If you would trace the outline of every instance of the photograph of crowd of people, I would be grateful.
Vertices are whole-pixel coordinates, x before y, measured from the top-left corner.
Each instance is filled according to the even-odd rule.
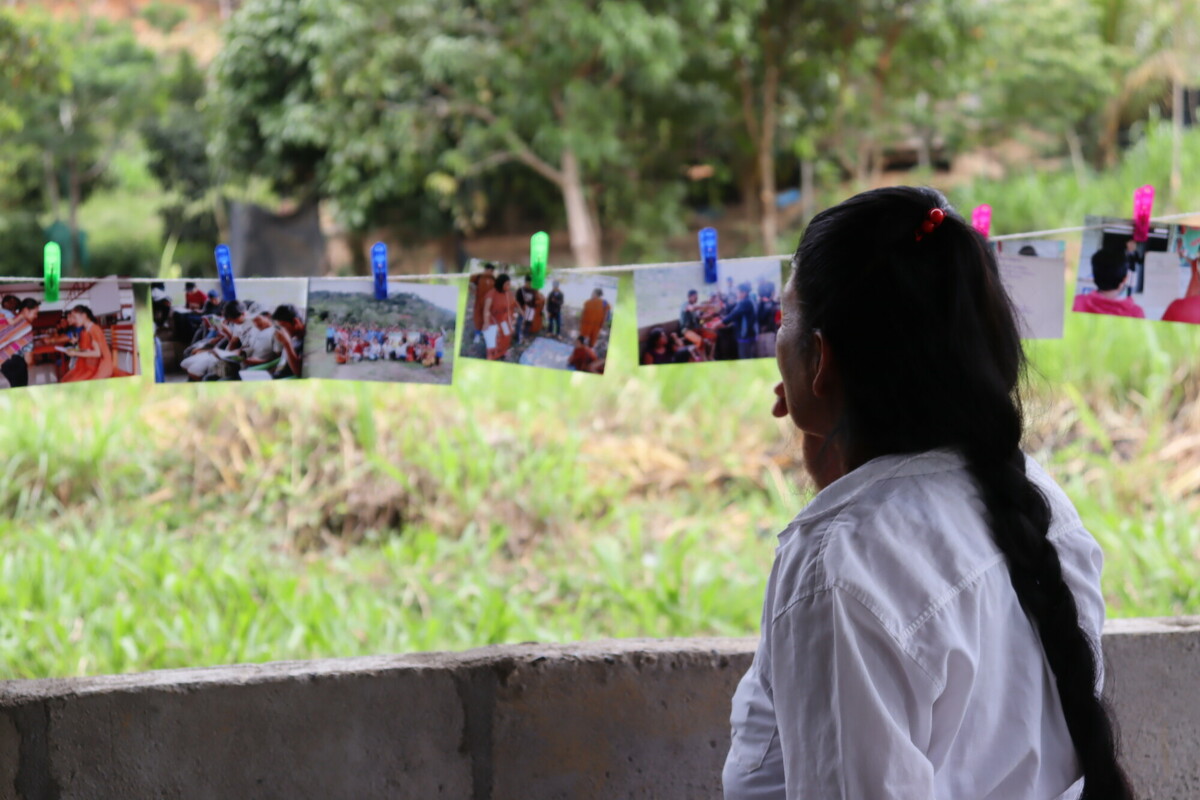
[[[114,278],[99,280],[62,281],[58,301],[45,302],[45,289],[41,282],[0,284],[0,389],[128,377],[138,374],[134,300],[131,283]]]
[[[706,284],[703,266],[700,262],[639,270],[634,273],[639,339],[639,359],[642,366],[775,357],[775,335],[781,322],[780,297],[783,264],[779,259],[729,259],[719,262],[718,282]]]
[[[1156,254],[1168,254],[1178,229],[1165,225],[1152,225],[1147,242],[1134,242],[1131,220],[1086,217],[1072,310],[1076,312],[1161,320],[1172,300],[1179,295],[1173,260]]]
[[[617,297],[618,280],[615,276],[560,271],[549,274],[542,289],[534,289],[527,267],[478,261],[472,262],[467,309],[471,328],[463,338],[461,353],[463,357],[603,375],[607,357],[613,314]]]
[[[241,279],[236,284],[237,300],[223,301],[218,280],[174,280],[152,283],[151,300],[157,349],[156,380],[163,383],[214,381],[258,381],[301,378],[306,319],[302,312],[307,293],[307,280],[269,280]]]
[[[376,299],[373,280],[312,279],[309,286],[308,309],[310,324],[305,357],[305,378],[420,383],[449,385],[453,377],[453,344],[456,332],[459,287],[454,285],[390,282],[386,299]]]

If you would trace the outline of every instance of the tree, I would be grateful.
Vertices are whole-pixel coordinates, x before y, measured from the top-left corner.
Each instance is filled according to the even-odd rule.
[[[593,266],[601,261],[601,208],[610,176],[621,176],[639,191],[650,191],[652,184],[642,179],[647,168],[656,169],[661,162],[647,157],[641,146],[673,140],[672,125],[686,124],[687,111],[679,101],[679,78],[692,47],[703,45],[687,33],[704,29],[717,11],[713,2],[636,2],[568,0],[551,4],[524,0],[491,0],[472,6],[462,3],[460,34],[437,41],[423,60],[437,113],[465,121],[464,134],[451,163],[456,172],[477,171],[508,160],[523,164],[560,190],[576,264]],[[673,118],[663,112],[670,108],[680,113]]]
[[[149,170],[174,199],[160,209],[168,240],[203,242],[207,251],[219,236],[215,212],[220,203],[218,182],[207,153],[209,133],[207,119],[201,108],[206,92],[204,75],[189,52],[185,50],[178,55],[175,69],[164,80],[168,104],[162,114],[147,119],[140,130],[149,152]]]
[[[1098,117],[1115,88],[1111,74],[1116,55],[1100,34],[1100,18],[1089,5],[1072,0],[1014,0],[989,8],[983,23],[981,39],[967,70],[969,89],[980,101],[974,115],[978,135],[985,143],[1012,137],[1015,127],[1043,131],[1065,143],[1078,176],[1082,179],[1085,171],[1084,140],[1087,126]]]
[[[1200,71],[1200,4],[1193,0],[1173,0],[1169,3],[1140,0],[1092,0],[1099,11],[1101,35],[1108,46],[1117,53],[1111,72],[1117,88],[1111,95],[1104,112],[1098,160],[1101,165],[1110,166],[1116,161],[1121,125],[1143,118],[1151,105],[1170,105],[1176,133],[1171,176],[1171,192],[1176,195],[1181,187],[1179,144],[1181,138],[1183,93],[1184,85]]]
[[[813,19],[813,5],[787,0],[724,0],[716,40],[720,55],[713,60],[712,68],[727,77],[725,91],[732,102],[726,113],[740,124],[739,136],[751,154],[741,183],[743,194],[758,218],[763,253],[774,253],[777,249],[778,227],[776,167],[784,119],[790,117],[792,138],[800,134],[799,127],[814,117],[815,108],[821,104],[821,87],[814,69],[821,55],[810,39],[819,22]]]
[[[424,182],[439,152],[449,146],[443,124],[409,108],[386,104],[379,95],[403,85],[411,92],[413,60],[419,55],[419,42],[400,37],[377,36],[371,27],[376,23],[361,0],[251,0],[227,23],[225,46],[212,66],[215,83],[209,104],[216,124],[210,149],[215,167],[231,175],[265,177],[279,194],[301,200],[324,197],[333,201],[339,218],[357,235],[374,225],[405,219],[420,226],[428,236],[448,229],[453,215],[441,209]],[[359,267],[366,267],[361,247],[354,248]]]
[[[57,23],[41,16],[25,16],[20,23],[38,42],[70,41],[71,45],[46,54],[59,61],[68,79],[27,94],[21,112],[22,126],[6,143],[28,155],[36,152],[43,172],[39,203],[57,218],[61,217],[64,193],[72,245],[64,255],[65,266],[78,261],[78,210],[87,194],[102,181],[111,160],[131,128],[156,102],[155,56],[138,44],[128,28],[88,16],[78,21]]]
[[[828,78],[836,95],[834,111],[823,131],[821,147],[832,153],[859,184],[878,184],[884,165],[884,145],[898,138],[917,135],[923,150],[941,127],[954,123],[953,101],[961,92],[964,55],[969,46],[977,4],[940,0],[862,0],[858,2],[821,2],[823,24],[818,35],[830,38],[826,46],[841,56],[830,59],[835,66]]]
[[[521,0],[450,1],[433,5],[417,0],[358,0],[336,4],[328,0],[250,0],[230,22],[228,45],[218,61],[219,105],[224,122],[217,149],[230,164],[252,165],[294,189],[304,185],[335,201],[342,218],[359,230],[380,219],[393,204],[440,202],[458,227],[478,223],[479,199],[462,196],[463,185],[482,180],[503,164],[516,164],[541,177],[559,192],[577,264],[600,262],[602,219],[626,220],[628,207],[646,208],[632,193],[655,197],[677,210],[663,167],[666,156],[686,130],[687,113],[675,80],[689,52],[680,21],[710,16],[716,5],[705,0],[676,0],[653,3],[571,0],[550,4]],[[679,170],[670,179],[680,186]]]
[[[22,24],[18,17],[12,12],[0,10],[0,51],[5,55],[0,61],[0,113],[0,135],[21,130],[24,126],[24,109],[29,102],[41,93],[63,92],[69,89],[69,76],[62,68],[59,62],[60,45],[53,35],[53,31]]]
[[[811,208],[815,157],[821,152],[862,183],[878,179],[885,144],[898,137],[918,136],[923,165],[930,166],[930,143],[955,117],[938,113],[957,96],[961,83],[954,69],[955,59],[969,46],[973,5],[937,0],[894,2],[887,0],[806,0],[722,0],[715,42],[721,55],[710,64],[724,78],[723,87],[731,104],[726,117],[739,122],[736,137],[752,155],[741,187],[756,213],[764,252],[774,252],[777,246],[776,181],[779,155],[790,149],[801,162],[804,207]]]

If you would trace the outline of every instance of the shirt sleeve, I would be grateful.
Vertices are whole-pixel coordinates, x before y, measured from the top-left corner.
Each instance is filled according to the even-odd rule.
[[[924,751],[929,742],[933,705],[938,693],[934,680],[901,648],[872,611],[851,594],[839,588],[828,588],[798,601],[776,616],[770,628],[773,700],[783,754],[787,800],[810,798],[889,798],[893,800],[926,800],[934,796],[934,770]]]

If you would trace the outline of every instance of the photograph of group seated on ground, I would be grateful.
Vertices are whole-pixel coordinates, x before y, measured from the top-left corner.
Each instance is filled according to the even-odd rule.
[[[373,280],[312,279],[309,286],[308,312],[311,322],[306,343],[305,378],[437,384],[449,385],[453,380],[454,361],[452,352],[456,329],[459,287],[455,285],[389,282],[387,299],[376,299]]]
[[[476,262],[471,265],[467,313],[470,326],[463,338],[461,353],[463,357],[603,375],[606,363],[619,281],[615,276],[584,272],[558,271],[549,273],[542,289],[536,289],[526,267],[488,262]]]
[[[134,296],[130,282],[110,278],[101,280],[78,280],[61,282],[58,301],[46,302],[43,282],[0,284],[0,389],[89,381],[134,376],[139,369],[135,328]]]
[[[156,282],[151,285],[151,302],[155,331],[158,365],[155,379],[162,383],[225,381],[264,381],[301,378],[305,323],[302,311],[307,291],[307,280],[267,280],[241,279],[235,284],[236,299],[224,300],[217,280],[176,280]]]
[[[640,363],[645,366],[775,357],[775,338],[781,319],[780,297],[783,263],[778,259],[767,258],[719,261],[718,281],[706,283],[704,267],[700,262],[637,270],[634,274]]]
[[[1076,312],[1156,320],[1162,320],[1168,306],[1180,295],[1178,288],[1178,258],[1168,255],[1178,228],[1166,225],[1151,225],[1147,242],[1134,241],[1132,221],[1125,219],[1086,216],[1072,310]]]

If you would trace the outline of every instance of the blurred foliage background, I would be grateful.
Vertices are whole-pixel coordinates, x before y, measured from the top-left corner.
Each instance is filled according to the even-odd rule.
[[[81,230],[65,273],[213,276],[212,246],[229,235],[231,204],[250,202],[278,211],[318,202],[331,272],[366,272],[365,251],[376,238],[394,243],[394,271],[454,270],[467,255],[520,262],[532,231],[551,231],[553,266],[696,258],[695,229],[717,226],[724,256],[790,252],[812,213],[858,190],[888,183],[933,183],[962,210],[991,203],[996,233],[1079,224],[1084,213],[1128,215],[1134,187],[1155,183],[1158,214],[1200,209],[1200,133],[1194,125],[1200,75],[1200,3],[1134,0],[870,1],[696,0],[594,1],[422,0],[3,0],[0,16],[0,273],[37,276],[47,229]],[[473,362],[459,363],[453,388],[312,383],[155,388],[138,379],[2,393],[0,410],[0,677],[49,676],[607,636],[754,635],[776,534],[810,496],[789,431],[770,417],[773,362],[637,369],[631,282],[623,280],[604,378]],[[1064,485],[1106,551],[1105,593],[1113,616],[1200,613],[1200,332],[1190,326],[1068,314],[1065,340],[1032,343],[1030,449]]]
[[[1150,174],[1168,208],[1186,197],[1184,152],[1200,89],[1199,0],[810,0],[562,0],[443,0],[5,0],[0,21],[0,258],[24,274],[36,271],[37,229],[56,221],[87,234],[87,272],[153,275],[174,264],[191,276],[212,273],[212,241],[229,239],[229,203],[248,199],[278,210],[319,202],[334,270],[364,270],[368,242],[381,237],[399,244],[401,266],[424,273],[438,260],[455,270],[467,255],[500,258],[539,228],[554,232],[555,262],[564,266],[692,257],[696,228],[718,224],[727,256],[789,252],[807,217],[855,190],[897,181],[934,183],[973,200],[985,189],[1000,233],[1037,227],[1048,205],[1000,194],[997,180],[1058,170],[1073,178],[1057,201],[1097,210],[1107,191],[1096,186],[1161,119],[1173,140]]]

